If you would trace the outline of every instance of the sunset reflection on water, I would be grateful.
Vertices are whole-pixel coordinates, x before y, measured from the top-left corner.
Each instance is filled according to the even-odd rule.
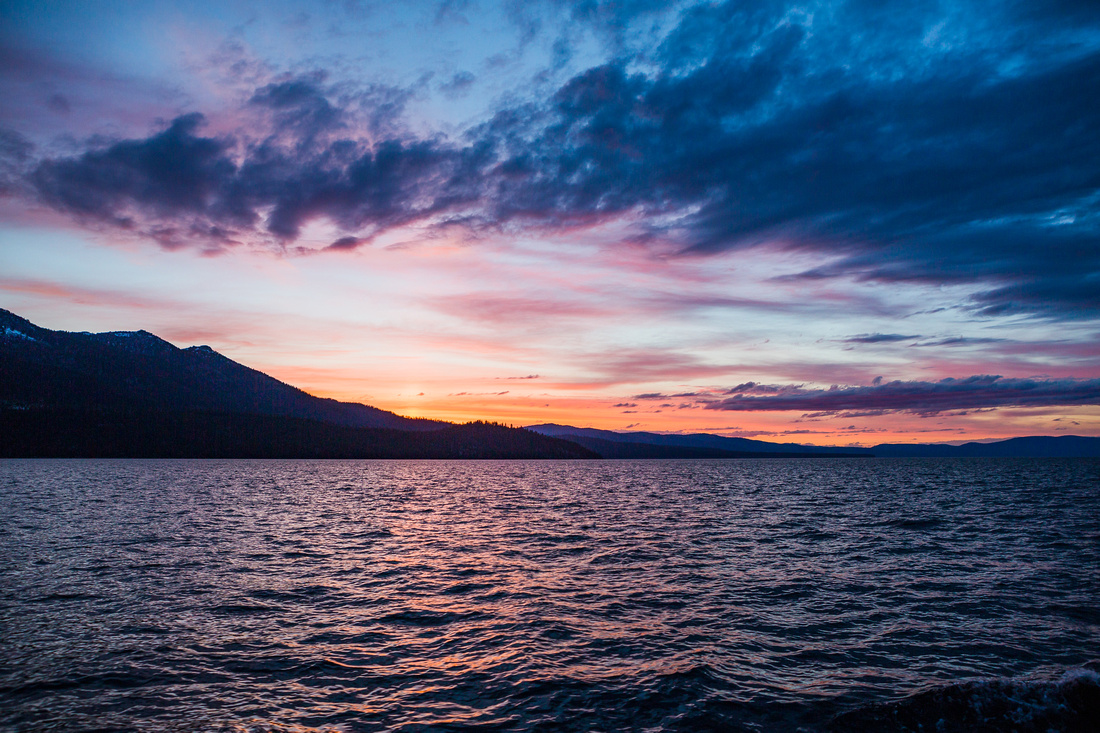
[[[1098,463],[824,460],[542,462],[78,461],[9,462],[0,467],[13,520],[3,552],[8,577],[2,599],[12,671],[3,676],[6,721],[34,726],[64,720],[142,730],[228,730],[244,721],[261,730],[449,730],[466,726],[524,730],[784,728],[815,730],[848,705],[900,695],[945,680],[1019,674],[1083,663],[1081,649],[1096,648],[1098,579],[1080,569],[1099,566]]]

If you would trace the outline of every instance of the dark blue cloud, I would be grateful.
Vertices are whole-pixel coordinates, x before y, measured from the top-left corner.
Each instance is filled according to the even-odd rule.
[[[273,132],[257,142],[242,142],[201,135],[202,114],[189,114],[176,119],[165,129],[143,140],[124,140],[73,158],[47,159],[37,165],[30,177],[43,202],[83,220],[101,222],[141,232],[172,247],[213,235],[224,240],[256,229],[284,242],[296,239],[303,224],[314,218],[327,218],[347,231],[366,236],[446,210],[477,196],[468,186],[470,166],[476,166],[477,147],[458,149],[430,140],[385,140],[374,145],[330,134],[342,127],[341,115],[311,85],[296,82],[266,86],[254,95],[251,104],[271,107],[277,114]]]
[[[804,277],[852,277],[864,281],[987,282],[993,287],[979,295],[974,306],[987,315],[1011,312],[1095,317],[1100,304],[1095,274],[1100,273],[1100,164],[1100,139],[1092,133],[1100,125],[1100,53],[1029,76],[1000,80],[964,71],[954,76],[840,88],[768,114],[785,103],[778,97],[791,46],[788,39],[773,39],[772,60],[710,64],[682,77],[649,81],[615,66],[594,70],[573,80],[559,95],[560,124],[549,128],[532,147],[543,151],[533,171],[501,203],[499,214],[563,219],[642,208],[649,214],[691,211],[674,229],[653,227],[650,234],[679,239],[687,253],[708,254],[779,239],[835,257],[830,263],[805,273]],[[760,122],[735,124],[751,110],[760,115]]]
[[[278,83],[269,84],[257,90],[250,101],[252,105],[268,108],[274,112],[279,131],[293,131],[300,145],[312,142],[319,134],[343,126],[343,113],[333,106],[317,84],[305,79],[294,79]]]
[[[14,196],[21,187],[21,182],[26,166],[31,162],[34,149],[34,145],[22,135],[16,131],[0,127],[0,196]]]
[[[451,78],[439,85],[439,88],[446,96],[454,98],[463,96],[468,93],[470,89],[476,80],[476,76],[470,72],[464,71],[460,71],[451,76]]]
[[[869,334],[861,334],[843,339],[843,343],[875,344],[873,343],[887,343],[911,340],[921,337],[917,335],[889,334],[878,333],[873,333]]]
[[[1100,124],[1100,35],[1056,49],[1055,38],[1042,39],[1031,59],[1015,43],[1040,27],[1004,23],[1001,48],[985,37],[941,57],[919,57],[936,19],[891,10],[882,27],[894,31],[855,53],[847,36],[819,40],[822,31],[793,17],[777,23],[777,6],[728,4],[691,10],[661,49],[662,66],[653,73],[632,72],[626,60],[588,70],[564,85],[553,101],[553,118],[528,134],[498,139],[513,154],[506,160],[511,177],[495,202],[497,219],[522,218],[552,225],[640,210],[650,216],[647,236],[680,241],[685,253],[703,255],[779,240],[829,256],[830,262],[802,276],[882,281],[988,283],[971,304],[980,314],[1035,313],[1052,317],[1095,317],[1100,311],[1100,216],[1100,139],[1093,132]],[[870,32],[869,9],[840,5],[855,38]],[[857,55],[821,64],[822,47]],[[658,214],[687,213],[673,227],[656,223]],[[847,68],[864,57],[878,66]],[[913,53],[912,59],[891,51],[892,45]]]
[[[690,6],[652,48],[629,48],[632,29],[653,21],[660,4],[586,2],[570,6],[570,16],[613,37],[621,53],[568,79],[547,99],[510,103],[457,139],[412,134],[401,120],[414,89],[368,86],[357,93],[326,85],[322,75],[283,79],[254,91],[249,107],[268,111],[272,128],[262,134],[242,129],[233,141],[201,136],[196,115],[185,116],[146,139],[119,141],[75,156],[42,160],[30,177],[44,202],[80,217],[148,231],[178,217],[187,232],[265,232],[283,242],[293,241],[308,220],[324,217],[359,239],[405,224],[551,230],[627,215],[637,223],[632,240],[672,243],[683,256],[701,257],[778,242],[819,255],[822,263],[796,278],[844,278],[857,281],[971,284],[973,312],[987,316],[1022,314],[1059,319],[1100,317],[1100,40],[1100,16],[1093,2],[971,3],[903,7],[858,1],[786,6],[770,2],[731,2]],[[457,92],[471,80],[458,73],[440,88]],[[515,10],[538,33],[537,12]],[[365,124],[370,140],[354,133]]]
[[[1100,380],[1045,379],[1007,379],[997,376],[974,376],[963,379],[945,379],[937,382],[907,381],[880,382],[871,386],[835,387],[824,390],[785,386],[770,390],[764,385],[742,385],[745,389],[732,390],[734,396],[704,405],[705,409],[735,411],[803,411],[819,417],[857,411],[884,414],[888,412],[906,412],[920,414],[934,414],[946,411],[1003,407],[1030,407],[1092,405],[1100,404]]]
[[[176,217],[199,215],[240,225],[250,225],[257,215],[245,203],[234,199],[225,185],[238,171],[228,154],[228,146],[224,141],[197,136],[196,131],[204,121],[201,114],[193,113],[178,118],[166,129],[144,140],[121,141],[106,148],[87,152],[76,158],[43,161],[33,172],[32,180],[43,199],[54,207],[70,212],[80,218],[99,220],[125,227],[133,226],[135,215],[153,216],[170,220]]]

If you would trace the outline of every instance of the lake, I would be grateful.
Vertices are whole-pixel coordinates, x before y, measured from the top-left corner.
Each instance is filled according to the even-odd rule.
[[[19,731],[556,731],[861,730],[933,728],[999,730],[998,715],[1019,730],[1093,730],[1080,711],[1100,709],[1100,459],[771,459],[632,461],[348,461],[5,460],[0,467],[0,729]]]

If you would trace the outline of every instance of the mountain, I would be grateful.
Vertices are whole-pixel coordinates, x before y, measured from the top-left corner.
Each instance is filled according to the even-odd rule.
[[[1041,436],[1019,437],[991,443],[972,442],[957,446],[942,444],[909,445],[905,444],[881,444],[871,449],[876,457],[1100,457],[1100,437],[1064,436]]]
[[[562,437],[586,444],[582,441],[596,440],[617,443],[643,444],[668,448],[676,447],[700,450],[716,450],[723,453],[748,454],[762,454],[779,457],[823,455],[844,456],[871,456],[871,452],[866,449],[810,446],[793,443],[773,443],[742,438],[732,438],[710,434],[669,435],[646,432],[623,432],[549,424],[528,426],[528,429],[547,436]],[[695,456],[685,454],[665,457],[724,457],[719,455],[707,456]],[[742,455],[729,457],[755,457]]]
[[[710,434],[668,435],[645,432],[618,432],[553,424],[532,425],[528,429],[545,435],[569,439],[598,453],[605,458],[689,458],[810,457],[816,456],[851,457],[1100,457],[1100,438],[1072,436],[1041,436],[1021,437],[990,443],[973,442],[958,446],[943,444],[881,444],[869,449],[824,447],[785,443],[781,444],[741,438],[731,438]]]
[[[667,435],[645,432],[619,432],[552,424],[520,429],[482,423],[462,425],[405,417],[369,406],[316,397],[224,357],[205,345],[181,349],[148,332],[71,333],[43,328],[0,308],[0,456],[122,456],[400,458],[598,458],[915,457],[1100,457],[1100,438],[1071,436],[1015,438],[993,443],[969,443],[961,446],[884,444],[868,449],[825,447],[725,437],[711,434]]]
[[[388,428],[406,430],[438,430],[448,423],[403,417],[378,408],[317,397],[228,359],[205,345],[181,349],[148,332],[75,333],[43,329],[10,312],[0,309],[0,407],[31,408],[166,411],[202,411],[292,417],[352,427]]]
[[[389,458],[481,458],[485,459],[600,458],[597,454],[575,443],[521,429],[479,422],[462,425],[404,417],[365,405],[318,398],[233,361],[204,346],[180,349],[148,332],[72,333],[41,328],[9,311],[0,309],[0,457]]]
[[[818,453],[806,451],[750,451],[730,450],[708,447],[656,444],[628,441],[615,441],[581,435],[562,434],[561,438],[569,440],[599,454],[602,458],[617,459],[706,458],[801,458],[826,456],[833,457],[863,457],[862,453]]]

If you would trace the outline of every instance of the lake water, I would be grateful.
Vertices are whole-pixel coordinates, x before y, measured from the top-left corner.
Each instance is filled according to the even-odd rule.
[[[906,728],[1009,730],[1096,730],[1081,710],[1100,711],[1100,460],[803,459],[573,462],[15,460],[0,461],[0,728],[17,731],[546,731],[869,730]]]

